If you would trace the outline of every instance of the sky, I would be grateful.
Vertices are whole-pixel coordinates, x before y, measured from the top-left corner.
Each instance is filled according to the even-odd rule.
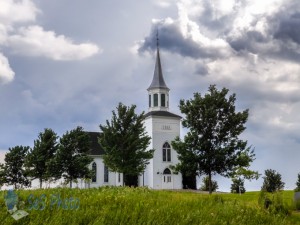
[[[170,89],[170,111],[182,115],[178,107],[180,99],[191,99],[195,92],[206,93],[210,84],[216,84],[218,89],[225,87],[229,89],[231,94],[236,93],[236,108],[238,112],[249,108],[249,117],[242,138],[255,149],[256,159],[250,167],[263,175],[265,169],[273,169],[280,173],[287,189],[294,189],[300,167],[300,63],[300,1],[286,0],[156,0],[142,1],[132,0],[122,1],[112,0],[108,1],[98,0],[0,0],[0,161],[8,149],[17,145],[33,146],[33,142],[45,128],[51,128],[60,136],[69,130],[81,125],[86,131],[100,131],[99,125],[111,118],[112,112],[120,101],[126,105],[136,104],[138,113],[148,110],[148,98],[147,89],[151,82],[154,70],[156,43],[156,30],[159,32],[160,53],[165,81]],[[229,191],[231,180],[215,176],[219,184],[219,191]],[[246,190],[259,190],[264,181],[260,179],[245,183]]]

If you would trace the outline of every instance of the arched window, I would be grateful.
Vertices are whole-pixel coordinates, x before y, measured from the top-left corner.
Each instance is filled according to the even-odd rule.
[[[166,162],[170,162],[171,160],[171,148],[168,142],[166,142],[163,146],[163,161]]]
[[[171,172],[169,168],[166,168],[163,172],[163,174],[171,174]]]
[[[92,182],[96,182],[97,178],[96,180],[97,174],[97,166],[95,162],[93,162],[92,165]]]
[[[158,94],[154,94],[154,107],[158,106]]]
[[[105,164],[104,166],[104,182],[109,182],[109,171],[107,166]]]
[[[166,106],[165,101],[165,94],[161,94],[161,106],[164,107]]]

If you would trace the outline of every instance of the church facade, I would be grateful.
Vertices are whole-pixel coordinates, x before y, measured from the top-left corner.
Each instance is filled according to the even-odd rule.
[[[169,92],[170,90],[165,83],[162,71],[159,49],[157,46],[156,62],[152,81],[148,89],[148,98],[149,106],[148,111],[145,115],[145,119],[144,123],[146,128],[147,133],[151,138],[151,142],[148,148],[151,149],[155,149],[153,158],[149,162],[143,174],[138,177],[138,186],[147,186],[153,189],[182,189],[182,175],[173,171],[170,167],[175,165],[179,162],[176,151],[172,148],[171,143],[177,136],[180,136],[181,122],[181,117],[173,113],[169,112]],[[92,143],[91,150],[91,155],[93,159],[91,167],[95,173],[95,175],[88,187],[97,187],[107,185],[118,186],[122,186],[123,182],[123,178],[122,174],[109,171],[109,170],[104,164],[102,158],[104,151],[98,143],[98,138],[101,133],[93,132],[88,132]]]

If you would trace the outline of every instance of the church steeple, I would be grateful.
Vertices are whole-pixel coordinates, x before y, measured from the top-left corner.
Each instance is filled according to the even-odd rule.
[[[149,110],[152,111],[160,110],[167,111],[169,108],[169,90],[170,90],[167,86],[164,80],[161,63],[159,50],[159,46],[158,31],[157,32],[157,51],[156,60],[153,77],[152,81],[148,89],[147,88],[149,95]]]

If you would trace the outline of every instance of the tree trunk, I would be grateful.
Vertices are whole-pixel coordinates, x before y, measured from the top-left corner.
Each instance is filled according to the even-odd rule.
[[[72,188],[72,180],[70,180],[70,188]]]
[[[209,179],[209,194],[212,194],[212,186],[211,177],[211,173],[210,171],[208,175]]]
[[[126,186],[130,186],[137,187],[138,185],[138,176],[136,175],[124,175],[124,182]]]
[[[39,178],[40,186],[40,190],[42,187],[42,178]]]
[[[196,180],[196,175],[187,175],[184,173],[182,173],[182,181],[183,189],[192,189],[196,190],[197,189]]]

